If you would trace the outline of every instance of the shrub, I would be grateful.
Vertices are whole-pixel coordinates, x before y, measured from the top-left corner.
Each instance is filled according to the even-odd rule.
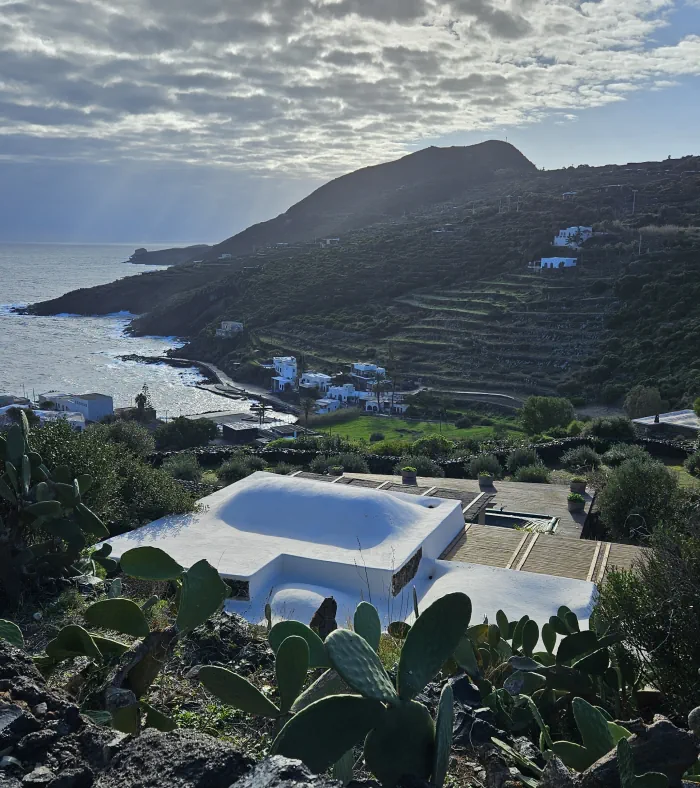
[[[380,441],[384,441],[385,437],[384,433],[378,432],[374,432],[370,435],[369,439],[370,443],[375,443]]]
[[[532,396],[527,398],[520,412],[523,427],[530,434],[540,433],[557,426],[567,426],[574,418],[574,408],[568,399],[553,397]]]
[[[584,496],[578,493],[570,493],[567,497],[567,501],[574,503],[581,503],[585,502]]]
[[[561,427],[554,427],[547,430],[548,436],[554,439],[562,439],[568,436],[567,428]]]
[[[431,435],[420,438],[412,443],[411,450],[412,454],[429,456],[434,459],[440,457],[449,456],[454,449],[454,442],[441,435]]]
[[[296,466],[284,462],[282,462],[271,468],[272,472],[282,475],[288,475],[295,472],[300,469]]]
[[[409,454],[411,450],[411,442],[402,440],[389,439],[377,443],[372,446],[372,453],[383,456],[401,456],[405,454]]]
[[[697,398],[696,398],[693,404],[693,409],[696,415],[700,418],[700,397],[699,397]]]
[[[111,442],[105,442],[100,429],[88,429],[81,433],[74,432],[65,421],[57,421],[32,431],[30,441],[31,448],[41,454],[48,468],[67,465],[73,476],[88,474],[94,478],[93,485],[82,500],[111,527],[113,533],[118,533],[169,514],[179,514],[192,511],[195,500],[167,473],[144,462],[140,458]]]
[[[119,420],[105,425],[96,425],[88,429],[96,431],[104,436],[106,440],[123,445],[136,456],[144,458],[150,456],[155,450],[155,440],[151,432],[144,426],[133,420]]]
[[[432,459],[424,455],[407,455],[402,457],[398,463],[394,466],[393,473],[399,476],[403,467],[414,467],[418,476],[431,477],[444,477],[445,473],[442,467]]]
[[[183,417],[178,417],[167,423],[159,425],[155,431],[154,436],[157,448],[161,450],[181,450],[206,445],[217,436],[217,428],[215,423],[207,419],[190,419]]]
[[[692,475],[696,477],[700,477],[700,451],[689,456],[686,460],[684,464],[685,469]]]
[[[176,479],[198,482],[201,480],[203,471],[196,456],[189,452],[175,455],[166,459],[161,466],[163,470]]]
[[[623,461],[620,466],[611,472],[605,485],[598,497],[601,519],[615,539],[645,538],[672,516],[678,486],[677,477],[662,464],[649,457],[639,457]]]
[[[580,435],[583,429],[583,425],[580,421],[574,420],[568,425],[567,432],[568,437],[576,437]]]
[[[475,456],[468,464],[465,464],[465,472],[472,478],[477,478],[481,472],[485,472],[491,475],[495,478],[500,478],[502,474],[502,467],[496,455],[484,454]]]
[[[334,455],[319,455],[310,462],[310,470],[315,473],[327,473],[332,467],[341,467],[345,472],[364,473],[369,473],[369,468],[365,459],[362,455],[355,453],[345,453]]]
[[[567,450],[561,457],[562,464],[569,470],[576,470],[584,468],[597,469],[601,464],[601,457],[592,447],[584,445]]]
[[[520,447],[514,449],[508,456],[506,463],[506,468],[510,474],[514,474],[519,468],[527,466],[539,464],[541,461],[535,449],[530,447]]]
[[[412,466],[406,466],[402,468],[401,467],[401,472],[410,474],[418,472],[416,468]]]
[[[657,414],[662,412],[663,408],[663,403],[658,388],[637,385],[628,392],[624,404],[625,410],[630,419],[638,418]]]
[[[516,482],[539,483],[549,483],[550,479],[550,472],[544,464],[531,464],[533,465],[523,466],[518,469],[513,478]]]
[[[468,429],[473,425],[474,421],[473,417],[466,415],[462,415],[457,419],[455,423],[455,427],[459,429]]]
[[[700,603],[700,529],[697,504],[681,526],[676,525],[660,528],[651,537],[651,550],[643,556],[634,571],[610,571],[600,591],[595,616],[615,627],[623,637],[623,643],[619,647],[633,664],[643,662],[650,683],[662,692],[667,702],[667,710],[681,716],[700,704],[700,684],[697,672],[700,661]]]
[[[575,483],[587,483],[587,479],[585,477],[579,476],[575,476],[571,478],[570,482]]]
[[[486,416],[483,416],[478,419],[478,423],[483,426],[492,426],[494,423],[494,419],[490,417]]]
[[[625,440],[635,438],[634,425],[629,419],[623,416],[614,416],[610,417],[598,417],[585,424],[582,430],[582,435],[587,436],[610,440]]]
[[[266,466],[265,462],[258,457],[241,455],[235,455],[221,465],[217,472],[218,479],[227,484],[231,484],[244,478],[256,471],[263,470]]]
[[[616,467],[622,463],[625,459],[640,458],[648,458],[649,454],[643,447],[633,444],[617,443],[610,447],[603,455],[603,459],[606,465],[612,467]]]

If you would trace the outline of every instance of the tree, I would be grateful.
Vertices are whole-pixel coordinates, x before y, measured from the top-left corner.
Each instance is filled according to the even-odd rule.
[[[626,460],[611,472],[605,485],[598,498],[602,521],[615,539],[630,541],[644,541],[659,527],[672,518],[676,501],[679,480],[663,464],[648,457],[640,456]]]
[[[181,450],[206,445],[217,436],[217,429],[216,424],[208,419],[190,419],[180,416],[165,424],[160,424],[154,432],[155,443],[159,450]]]
[[[146,420],[146,414],[148,410],[153,409],[148,386],[144,384],[141,391],[136,395],[135,400],[139,420],[144,421]]]
[[[637,385],[629,391],[625,399],[624,406],[627,414],[632,419],[659,414],[663,409],[663,404],[659,390],[655,387],[649,387],[641,385]]]
[[[569,400],[564,398],[537,396],[529,396],[525,402],[520,412],[521,420],[524,428],[530,434],[536,434],[541,433],[552,427],[566,427],[573,420],[575,415],[573,406]]]
[[[315,407],[315,401],[310,397],[304,397],[301,401],[300,405],[305,417],[305,426],[308,430],[308,423],[309,415],[314,411]]]
[[[155,451],[155,440],[149,429],[134,421],[118,420],[110,424],[104,425],[95,425],[88,428],[105,436],[105,439],[125,446],[134,454],[139,457],[147,457]]]
[[[698,397],[694,402],[693,407],[695,413],[700,419],[700,397]]]
[[[259,404],[258,416],[259,420],[259,425],[264,425],[265,419],[265,415],[268,409],[268,406],[265,400],[261,400]]]
[[[691,494],[683,491],[679,496],[672,524],[657,529],[651,539],[651,550],[643,555],[633,571],[610,571],[602,588],[594,615],[623,635],[623,642],[619,647],[630,662],[642,666],[651,684],[661,690],[670,709],[677,715],[686,714],[700,703],[700,685],[697,672],[700,661],[700,604],[700,507]]]

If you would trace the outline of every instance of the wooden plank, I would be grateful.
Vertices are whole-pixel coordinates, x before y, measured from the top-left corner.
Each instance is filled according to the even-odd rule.
[[[472,524],[471,523],[467,523],[462,531],[460,531],[457,535],[443,551],[440,557],[441,560],[452,560],[450,555],[466,541],[466,534]]]
[[[607,543],[605,549],[596,581],[598,583],[602,582],[606,571],[610,553],[611,547],[611,543]]]
[[[596,547],[586,579],[589,583],[593,577],[600,552],[602,543],[598,541],[596,543]]]
[[[433,492],[438,488],[435,486],[433,486],[429,488],[420,495],[424,496],[432,496]]]
[[[589,571],[592,558],[595,551],[595,543],[591,541],[551,535],[541,535],[530,551],[526,562],[522,564],[521,570],[542,574],[585,580]]]
[[[380,490],[382,489],[386,489],[392,482],[391,480],[387,480],[383,482],[376,488]]]
[[[539,538],[540,534],[536,532],[533,537],[530,543],[524,553],[521,559],[516,567],[516,571],[521,571],[523,567]]]
[[[529,535],[528,533],[525,533],[522,538],[512,555],[510,559],[505,568],[511,569],[514,562],[515,562],[516,558],[527,539],[528,539]]]
[[[521,533],[513,530],[475,524],[471,524],[468,540],[465,536],[453,549],[449,559],[451,560],[505,568],[512,553],[522,538]]]

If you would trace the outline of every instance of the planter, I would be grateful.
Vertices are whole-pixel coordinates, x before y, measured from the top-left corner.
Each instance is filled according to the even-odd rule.
[[[585,507],[585,501],[568,501],[568,510],[572,513],[580,513],[584,511]]]
[[[417,473],[412,473],[402,472],[402,484],[407,485],[413,485],[413,486],[417,485]]]
[[[480,487],[492,487],[493,485],[494,477],[490,475],[488,476],[484,476],[480,475],[478,479]]]
[[[573,493],[577,493],[583,495],[586,491],[587,482],[576,482],[572,481],[570,484],[570,491]]]
[[[343,468],[340,466],[334,466],[330,468],[329,469],[329,475],[334,476],[342,476],[343,474]]]

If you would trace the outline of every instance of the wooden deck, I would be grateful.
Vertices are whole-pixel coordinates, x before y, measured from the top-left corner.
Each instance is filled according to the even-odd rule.
[[[348,474],[341,477],[322,476],[300,471],[296,477],[316,479],[332,483],[374,488],[385,491],[438,497],[461,501],[467,522],[464,529],[443,552],[442,559],[575,579],[599,583],[610,568],[630,569],[646,550],[642,547],[580,539],[586,513],[572,515],[568,510],[568,488],[559,485],[529,484],[497,481],[492,489],[480,490],[477,480],[419,478],[417,487],[402,485],[394,475]],[[487,499],[490,507],[508,512],[530,513],[559,518],[554,534],[538,533],[493,525],[484,525],[470,522]],[[590,507],[592,497],[588,496],[586,510]],[[480,493],[485,493],[479,501],[475,500]]]

